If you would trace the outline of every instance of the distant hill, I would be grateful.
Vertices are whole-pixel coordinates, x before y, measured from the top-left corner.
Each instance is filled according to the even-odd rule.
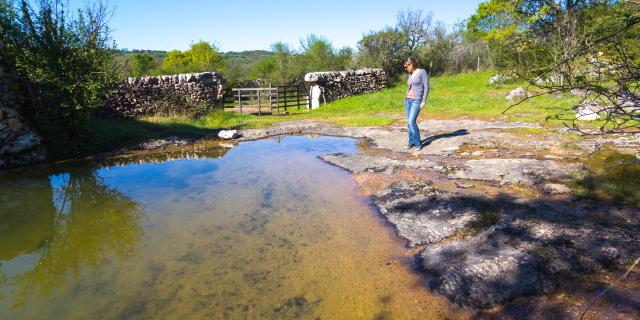
[[[240,64],[252,64],[261,59],[268,57],[273,56],[273,52],[262,50],[252,50],[250,51],[243,51],[237,52],[233,51],[222,53],[223,57],[227,58],[228,63],[231,64],[237,63]]]
[[[120,50],[116,50],[116,55],[125,56],[136,54],[148,54],[153,55],[154,59],[158,59],[162,60],[165,56],[166,58],[167,51],[157,50],[152,50],[134,49],[130,50],[126,49],[118,49]]]
[[[235,51],[223,52],[222,56],[226,58],[229,64],[245,64],[250,65],[263,58],[272,56],[273,52],[262,50],[252,50],[248,51],[241,51],[237,52]],[[149,54],[153,56],[156,61],[161,61],[167,56],[167,51],[158,50],[128,49],[122,49],[116,51],[118,55],[123,56],[127,56],[135,54]]]

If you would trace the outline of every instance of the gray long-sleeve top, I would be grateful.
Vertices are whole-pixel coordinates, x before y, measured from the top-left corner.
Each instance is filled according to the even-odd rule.
[[[410,88],[413,88],[414,95],[416,99],[420,99],[421,103],[426,103],[426,102],[430,88],[429,85],[429,77],[427,73],[424,69],[416,69],[413,73],[417,73],[414,77],[413,74],[409,75],[407,83],[407,88],[406,95],[408,95]]]

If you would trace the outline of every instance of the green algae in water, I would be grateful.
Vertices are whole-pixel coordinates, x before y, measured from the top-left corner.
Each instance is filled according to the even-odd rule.
[[[608,201],[618,201],[633,205],[640,207],[640,159],[628,154],[623,154],[610,148],[606,148],[598,151],[591,155],[584,163],[588,170],[588,175],[575,183],[576,193],[580,196]]]
[[[411,257],[405,255],[402,246],[371,210],[369,203],[357,193],[357,186],[348,173],[323,162],[316,157],[328,153],[350,153],[358,151],[356,140],[338,138],[286,137],[245,143],[231,149],[202,150],[168,155],[147,153],[105,160],[36,167],[0,175],[0,319],[165,319],[189,318],[268,319],[298,318],[351,319],[391,318],[406,319],[438,319],[451,314],[448,303],[426,291],[424,279],[411,271]]]

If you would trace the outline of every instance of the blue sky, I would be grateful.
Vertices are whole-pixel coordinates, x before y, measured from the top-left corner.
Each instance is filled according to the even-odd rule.
[[[175,0],[110,0],[109,4],[116,9],[109,25],[114,29],[113,36],[119,48],[137,49],[186,50],[191,42],[202,40],[215,43],[222,51],[236,51],[258,49],[269,49],[269,45],[279,40],[288,43],[294,48],[298,48],[300,39],[311,33],[327,37],[336,47],[349,46],[354,48],[363,34],[371,30],[378,30],[387,25],[394,25],[396,13],[401,9],[410,8],[433,12],[434,18],[442,21],[449,25],[472,14],[481,0],[457,0],[453,1],[429,0],[416,1],[412,0],[352,0],[320,0],[274,1],[228,0],[217,1]],[[71,5],[76,7],[91,0],[71,0]]]

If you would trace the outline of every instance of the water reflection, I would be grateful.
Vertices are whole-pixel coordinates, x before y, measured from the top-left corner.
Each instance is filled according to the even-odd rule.
[[[207,144],[142,152],[131,152],[114,158],[41,167],[0,176],[0,228],[2,236],[0,244],[0,294],[6,295],[0,302],[0,319],[252,319],[315,318],[332,319],[413,318],[430,319],[446,317],[445,301],[428,296],[421,277],[411,272],[411,258],[401,254],[401,246],[370,210],[368,203],[357,194],[355,182],[347,172],[327,164],[317,158],[321,154],[357,152],[357,140],[323,137],[282,137],[245,143],[230,149]]]
[[[144,217],[140,204],[115,188],[108,186],[100,173],[114,166],[125,166],[133,164],[156,163],[184,159],[219,158],[229,149],[207,145],[206,149],[196,146],[146,152],[133,152],[101,160],[44,167],[7,173],[0,176],[0,301],[7,298],[8,286],[17,291],[12,302],[4,301],[13,308],[19,307],[32,297],[45,298],[76,280],[84,273],[93,272],[105,262],[125,258],[134,251],[143,234],[142,224]]]

